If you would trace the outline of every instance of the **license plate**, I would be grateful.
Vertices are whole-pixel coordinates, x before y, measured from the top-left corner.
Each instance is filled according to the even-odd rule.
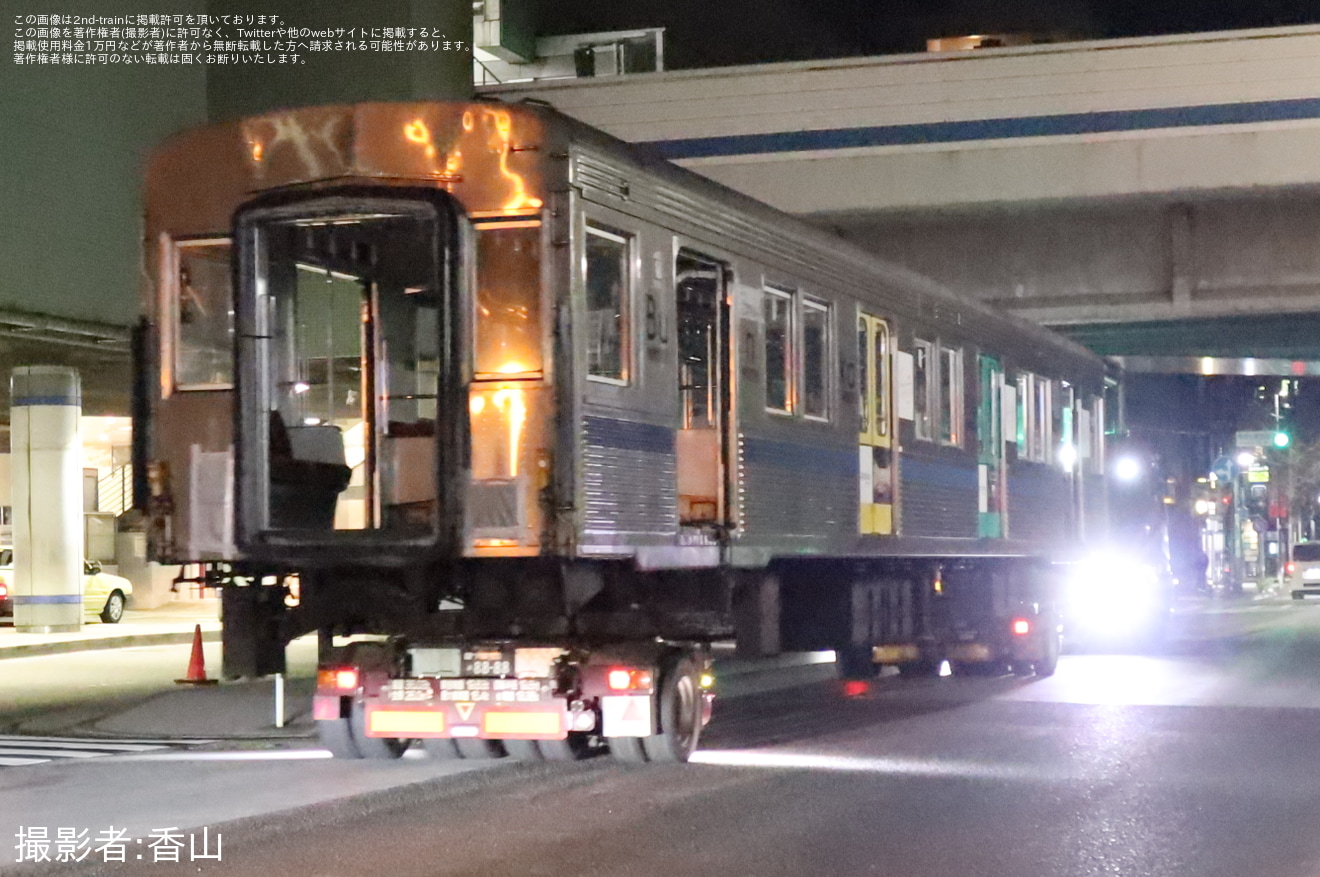
[[[493,647],[464,650],[462,654],[460,674],[465,677],[495,677],[512,676],[514,672],[514,649],[510,647],[491,646]]]
[[[424,702],[432,700],[434,696],[434,690],[430,681],[422,679],[391,679],[386,690],[386,699],[392,702]]]
[[[536,703],[553,700],[553,686],[549,680],[533,679],[478,679],[449,678],[437,680],[441,702],[498,703]]]

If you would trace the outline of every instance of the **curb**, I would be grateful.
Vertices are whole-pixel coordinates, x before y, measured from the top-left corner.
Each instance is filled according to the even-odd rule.
[[[79,640],[70,640],[48,643],[24,644],[0,648],[0,660],[77,652],[129,647],[188,644],[194,640],[194,631],[173,633],[137,634]],[[202,631],[203,642],[221,642],[221,631]]]

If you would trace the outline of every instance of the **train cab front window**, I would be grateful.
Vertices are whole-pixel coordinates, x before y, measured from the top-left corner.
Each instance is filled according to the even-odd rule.
[[[542,368],[541,283],[541,222],[535,219],[518,219],[477,224],[477,269],[475,329],[475,372],[478,379],[503,379],[540,376]]]
[[[439,288],[438,221],[430,205],[386,201],[372,206],[337,210],[276,208],[252,218],[240,245],[252,251],[240,254],[247,307],[240,309],[243,440],[263,452],[245,452],[245,491],[255,502],[244,512],[250,529],[265,531],[383,530],[409,537],[434,533],[437,512],[437,420],[449,414],[438,407],[441,380],[442,292]]]

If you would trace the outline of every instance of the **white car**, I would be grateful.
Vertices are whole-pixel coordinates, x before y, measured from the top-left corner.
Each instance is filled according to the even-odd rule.
[[[1320,596],[1320,542],[1306,542],[1292,546],[1291,560],[1286,566],[1287,582],[1293,600],[1301,600],[1308,596]]]
[[[127,600],[132,594],[132,585],[129,579],[102,571],[101,563],[95,561],[85,561],[82,598],[84,617],[97,618],[106,623],[117,623],[122,619]],[[0,546],[0,618],[13,617],[13,548]]]

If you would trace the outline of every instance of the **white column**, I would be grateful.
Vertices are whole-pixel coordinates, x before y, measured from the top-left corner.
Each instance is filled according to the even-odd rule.
[[[14,618],[17,631],[40,633],[78,631],[82,622],[83,524],[80,378],[75,369],[52,366],[30,366],[14,369],[11,378],[11,448],[14,527]]]

